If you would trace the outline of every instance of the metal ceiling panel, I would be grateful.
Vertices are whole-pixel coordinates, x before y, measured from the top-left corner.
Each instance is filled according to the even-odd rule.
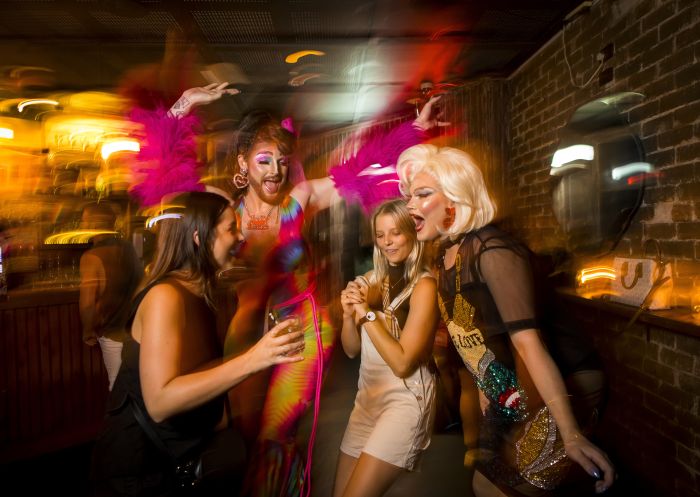
[[[169,28],[174,28],[181,29],[174,17],[169,12],[153,11],[142,17],[126,17],[105,11],[93,11],[92,15],[109,33],[121,39],[126,39],[130,41],[154,41],[161,42],[165,41],[165,36]]]
[[[200,10],[192,13],[202,32],[210,43],[239,43],[243,44],[254,43],[276,43],[277,39],[271,13],[264,11],[206,11]]]
[[[58,11],[45,11],[9,10],[3,13],[0,23],[3,27],[3,34],[15,33],[30,37],[39,36],[45,37],[62,36],[68,37],[85,36],[86,32],[81,23],[70,14]]]

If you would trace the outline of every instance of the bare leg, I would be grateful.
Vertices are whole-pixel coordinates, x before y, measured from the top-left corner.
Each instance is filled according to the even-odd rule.
[[[474,493],[476,497],[508,497],[480,472],[476,470],[473,477],[472,486]]]
[[[351,456],[340,451],[339,454],[336,471],[334,486],[333,497],[342,497],[344,491],[355,467],[356,467],[358,459]]]
[[[380,497],[385,494],[398,477],[406,470],[381,460],[363,452],[358,459],[355,467],[351,474],[344,491],[342,497]]]

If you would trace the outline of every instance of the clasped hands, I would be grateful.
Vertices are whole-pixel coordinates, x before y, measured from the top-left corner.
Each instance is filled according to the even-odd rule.
[[[359,277],[354,280],[349,282],[346,287],[341,293],[341,303],[343,310],[343,318],[354,318],[356,322],[370,310],[368,303],[368,298],[369,284],[365,277]]]

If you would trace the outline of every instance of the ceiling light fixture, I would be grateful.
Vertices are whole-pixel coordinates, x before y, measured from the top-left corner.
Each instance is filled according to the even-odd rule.
[[[296,52],[290,54],[285,58],[285,62],[291,64],[297,63],[301,58],[310,55],[320,56],[324,56],[325,52],[320,51],[316,50],[305,50]]]

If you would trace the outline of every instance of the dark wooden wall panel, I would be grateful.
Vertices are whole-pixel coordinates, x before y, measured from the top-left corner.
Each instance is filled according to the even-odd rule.
[[[76,294],[72,301],[51,302],[52,299],[38,299],[35,306],[25,304],[13,309],[11,302],[5,303],[0,311],[1,323],[0,336],[0,462],[32,456],[85,442],[95,435],[103,415],[107,389],[107,380],[99,347],[87,347],[82,341]]]

